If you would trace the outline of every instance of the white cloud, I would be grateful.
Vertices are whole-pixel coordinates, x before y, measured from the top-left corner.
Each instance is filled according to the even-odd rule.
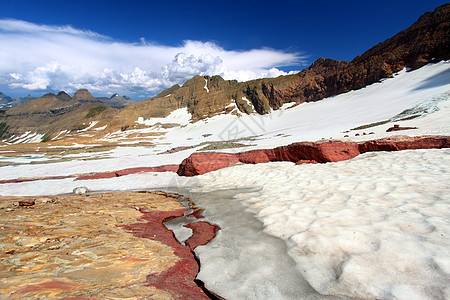
[[[277,68],[285,66],[304,64],[304,58],[298,53],[269,49],[257,49],[241,51],[226,50],[214,43],[187,40],[177,47],[167,46],[148,43],[143,37],[139,43],[128,43],[118,42],[95,32],[76,29],[70,26],[57,26],[39,25],[23,21],[3,19],[0,23],[0,88],[4,86],[29,90],[64,90],[72,93],[79,88],[87,88],[99,95],[118,92],[134,95],[142,94],[151,95],[176,83],[181,84],[195,75],[220,75],[227,79],[236,79],[240,81],[263,77],[272,77],[287,74]]]

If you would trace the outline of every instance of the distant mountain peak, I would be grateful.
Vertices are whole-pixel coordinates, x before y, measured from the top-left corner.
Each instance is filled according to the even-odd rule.
[[[57,95],[58,98],[65,101],[69,101],[73,99],[64,91],[60,91]]]
[[[73,100],[80,101],[96,101],[98,100],[94,97],[92,95],[87,89],[81,89],[77,90],[72,98]]]

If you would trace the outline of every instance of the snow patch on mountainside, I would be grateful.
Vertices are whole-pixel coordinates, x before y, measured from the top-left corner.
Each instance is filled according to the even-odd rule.
[[[208,84],[208,80],[205,78],[205,84],[204,89],[205,89],[207,93],[209,93],[209,89],[207,85]]]
[[[31,143],[34,143],[41,142],[42,138],[43,138],[44,134],[40,134],[36,132],[26,131],[28,132],[26,132],[19,136],[15,136],[15,135],[6,140],[5,142],[9,144]]]
[[[137,121],[135,121],[139,124],[143,124],[149,126],[154,125],[158,123],[163,124],[174,124],[185,125],[189,124],[190,121],[192,117],[193,116],[189,113],[187,108],[181,108],[171,112],[167,117],[161,118],[156,118],[144,119],[143,117],[139,117]]]

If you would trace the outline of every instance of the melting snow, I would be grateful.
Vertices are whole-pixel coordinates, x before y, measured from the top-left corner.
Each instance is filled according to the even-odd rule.
[[[83,132],[88,130],[94,127],[98,122],[99,121],[93,121],[89,123],[89,126],[83,129],[78,131],[79,132]]]
[[[18,136],[13,136],[6,141],[9,143],[15,144],[24,143],[36,143],[41,142],[42,138],[43,138],[44,134],[40,134],[36,132],[32,133],[31,131],[27,131],[21,135],[17,137]]]

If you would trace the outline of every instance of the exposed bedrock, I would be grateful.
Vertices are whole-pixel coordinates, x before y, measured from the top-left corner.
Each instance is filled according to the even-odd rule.
[[[401,136],[362,142],[344,141],[301,142],[271,149],[254,150],[238,153],[222,153],[206,152],[194,153],[183,161],[178,169],[177,174],[181,176],[194,176],[217,170],[235,164],[239,162],[249,164],[264,163],[274,161],[290,161],[298,164],[305,163],[318,163],[335,162],[349,159],[363,153],[375,151],[395,151],[413,149],[429,149],[450,148],[450,137],[444,136],[429,136],[409,137]]]
[[[147,284],[163,290],[168,291],[174,295],[174,299],[212,299],[204,293],[204,287],[200,286],[196,283],[196,277],[199,271],[199,266],[197,260],[192,251],[196,247],[200,245],[204,245],[214,238],[219,227],[203,221],[191,223],[185,226],[193,229],[193,235],[188,239],[189,245],[186,241],[186,246],[180,244],[175,238],[172,231],[167,230],[163,223],[173,218],[180,217],[184,215],[187,210],[181,209],[174,211],[150,211],[141,209],[140,212],[144,214],[142,218],[143,222],[122,226],[131,232],[136,236],[142,238],[146,238],[164,243],[172,248],[174,252],[180,259],[176,264],[164,272],[157,274],[151,274],[147,276]],[[180,195],[172,194],[164,194],[170,197],[178,198]]]

